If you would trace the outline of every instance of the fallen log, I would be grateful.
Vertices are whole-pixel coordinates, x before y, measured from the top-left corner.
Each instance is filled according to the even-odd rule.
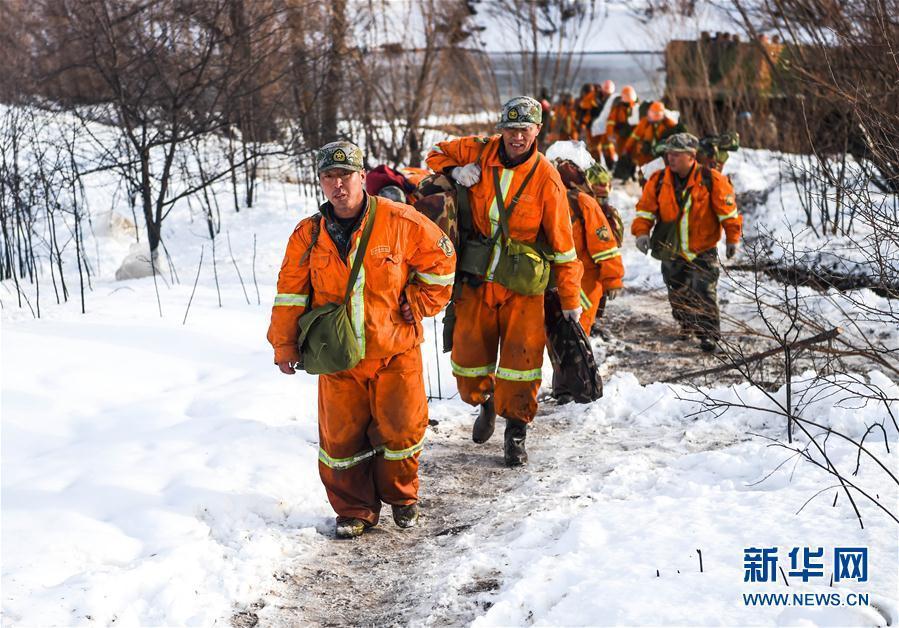
[[[750,363],[754,362],[783,353],[785,347],[781,346],[770,350],[753,354],[749,356],[716,367],[679,374],[664,381],[667,383],[671,383],[695,377],[709,375],[735,369]],[[833,339],[842,333],[842,328],[836,327],[832,329],[801,340],[796,341],[786,346],[792,351],[798,350]]]

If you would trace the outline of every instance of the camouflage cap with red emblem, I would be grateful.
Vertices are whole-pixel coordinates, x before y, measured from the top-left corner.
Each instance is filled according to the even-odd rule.
[[[353,143],[346,141],[336,141],[327,144],[318,150],[317,159],[317,164],[319,172],[323,172],[329,170],[338,168],[350,171],[364,171],[364,155],[362,149]]]
[[[518,96],[507,101],[503,106],[500,122],[496,125],[498,129],[509,128],[524,128],[530,125],[537,125],[542,124],[542,108],[539,102],[531,97],[523,96]]]

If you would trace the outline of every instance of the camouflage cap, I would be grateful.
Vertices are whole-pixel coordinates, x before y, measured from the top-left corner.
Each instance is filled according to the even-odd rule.
[[[665,144],[665,152],[687,152],[696,153],[699,145],[699,140],[693,135],[689,133],[676,133],[668,138]]]
[[[327,144],[318,150],[317,159],[317,164],[319,172],[338,168],[351,171],[360,171],[364,170],[364,157],[362,149],[350,142],[346,141],[336,141]]]
[[[542,123],[542,108],[539,102],[531,97],[522,96],[512,98],[503,105],[500,122],[496,125],[498,129],[509,128],[524,128],[532,124],[538,125]]]
[[[596,161],[585,173],[587,182],[592,185],[608,185],[612,179],[612,174],[603,165]]]

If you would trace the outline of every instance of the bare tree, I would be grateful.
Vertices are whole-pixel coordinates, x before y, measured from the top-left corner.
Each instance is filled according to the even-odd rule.
[[[603,4],[594,0],[549,0],[541,2],[533,2],[529,0],[488,0],[485,4],[485,14],[496,23],[497,31],[503,34],[503,42],[516,52],[503,57],[501,64],[518,82],[520,91],[536,96],[544,89],[553,94],[570,86],[578,72],[582,53],[594,34],[602,16],[599,10]]]
[[[373,163],[387,162],[393,165],[418,164],[425,147],[423,137],[428,120],[434,114],[459,113],[470,109],[483,110],[489,101],[495,102],[492,93],[485,93],[478,83],[484,75],[486,58],[478,52],[464,49],[464,44],[469,43],[474,32],[471,20],[474,14],[466,2],[430,0],[397,3],[380,0],[360,14],[356,28],[362,35],[359,45],[351,51],[344,66],[347,71],[346,85],[351,95],[347,100],[347,115],[357,126],[356,138],[364,139],[367,154]],[[415,25],[414,29],[395,29],[398,22]]]

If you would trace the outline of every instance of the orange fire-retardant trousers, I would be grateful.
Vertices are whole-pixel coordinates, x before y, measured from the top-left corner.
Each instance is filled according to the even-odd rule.
[[[388,358],[363,359],[352,369],[319,377],[319,434],[320,438],[319,471],[330,502],[339,518],[358,518],[372,525],[377,524],[382,501],[394,505],[407,505],[418,500],[418,455],[421,450],[428,421],[427,402],[424,389],[420,346]]]
[[[601,267],[593,264],[588,265],[584,263],[584,273],[581,280],[581,304],[583,311],[579,321],[586,334],[589,336],[593,324],[595,320],[598,308],[603,295],[603,285],[600,278],[601,272]]]
[[[543,304],[543,295],[525,296],[517,294],[493,282],[486,282],[475,288],[464,284],[460,295],[455,301],[457,319],[453,335],[452,366],[461,398],[467,403],[474,405],[484,403],[492,394],[497,414],[505,418],[530,422],[536,414],[545,339]],[[497,352],[499,348],[499,362],[497,366]]]

